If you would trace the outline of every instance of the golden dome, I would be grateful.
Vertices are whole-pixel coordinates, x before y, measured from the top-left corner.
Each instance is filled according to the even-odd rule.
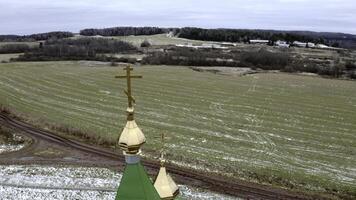
[[[133,118],[133,114],[134,112],[133,108],[128,108],[127,111],[128,115],[128,119],[124,128],[120,136],[119,143],[120,148],[126,153],[129,154],[136,154],[139,152],[140,148],[146,141],[146,139],[144,135],[138,126]]]

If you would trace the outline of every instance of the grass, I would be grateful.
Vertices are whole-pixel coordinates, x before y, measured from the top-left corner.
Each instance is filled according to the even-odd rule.
[[[0,42],[0,47],[4,45],[13,44],[26,44],[30,46],[31,47],[37,47],[39,44],[39,42]]]
[[[114,37],[114,38],[128,42],[129,42],[137,46],[141,45],[141,43],[146,40],[147,40],[153,45],[168,45],[183,44],[190,43],[194,44],[198,44],[207,43],[203,41],[185,39],[181,38],[173,37],[167,37],[166,34],[158,34],[156,35],[152,35],[132,36],[118,36]]]
[[[238,77],[196,72],[184,67],[144,66],[135,68],[134,74],[142,74],[145,78],[134,81],[134,95],[137,101],[136,114],[137,123],[142,129],[148,140],[144,147],[145,155],[149,157],[159,156],[160,134],[167,133],[170,139],[167,141],[168,159],[177,164],[235,177],[283,186],[299,190],[306,190],[332,194],[344,198],[354,198],[356,189],[356,82],[283,74],[275,74],[269,73]],[[123,128],[125,120],[126,98],[123,92],[125,80],[114,79],[114,75],[123,74],[122,68],[108,67],[100,65],[89,67],[78,62],[29,62],[0,64],[0,103],[40,120],[50,123],[79,128],[89,134],[97,134],[103,140],[114,142]]]
[[[167,35],[165,34],[158,34],[156,35],[149,35],[133,36],[135,35],[129,36],[125,36],[105,37],[108,38],[113,38],[124,41],[129,42],[136,46],[140,46],[142,42],[146,40],[150,42],[153,45],[168,45],[183,44],[190,43],[200,45],[207,42],[202,41],[185,39],[183,38],[171,37],[167,37]]]
[[[16,58],[20,55],[22,54],[14,53],[16,54],[0,54],[0,62],[4,62],[2,61],[6,62],[9,62],[11,58]]]

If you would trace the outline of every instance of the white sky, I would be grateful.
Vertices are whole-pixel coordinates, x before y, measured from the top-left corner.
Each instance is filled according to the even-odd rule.
[[[238,28],[292,30],[305,30],[356,33],[356,0],[350,0],[181,0],[177,1],[169,0],[0,0],[0,34],[25,34],[61,30],[77,32],[81,29],[88,28],[99,28],[119,26],[151,26],[174,27],[195,26],[209,28]]]

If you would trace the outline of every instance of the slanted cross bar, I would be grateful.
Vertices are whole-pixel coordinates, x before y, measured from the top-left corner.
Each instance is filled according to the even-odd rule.
[[[125,93],[128,97],[128,107],[131,108],[133,107],[133,103],[135,103],[135,100],[133,96],[132,97],[131,80],[133,78],[143,78],[142,76],[136,75],[131,75],[131,71],[133,71],[133,68],[130,67],[130,65],[128,65],[122,70],[126,70],[126,76],[115,76],[115,78],[126,78],[127,80],[127,90],[124,90]]]

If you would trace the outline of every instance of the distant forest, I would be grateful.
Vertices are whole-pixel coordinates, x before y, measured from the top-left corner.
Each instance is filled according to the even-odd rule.
[[[20,35],[0,35],[0,42],[27,42],[38,41],[42,41],[50,39],[60,39],[64,38],[73,37],[74,35],[74,34],[70,32],[66,32],[59,31],[55,32],[52,32],[35,34],[19,36]]]
[[[114,28],[94,29],[85,29],[80,31],[80,35],[89,36],[93,36],[97,35],[104,36],[119,36],[138,35],[150,35],[166,33],[170,30],[169,29],[154,27],[114,27]]]
[[[252,39],[270,40],[271,41],[283,40],[288,42],[299,41],[307,42],[324,43],[323,38],[314,38],[307,35],[300,35],[292,33],[287,33],[289,32],[284,33],[275,31],[263,30],[257,30],[223,29],[212,29],[192,28],[189,27],[185,28],[181,28],[177,34],[178,36],[184,38],[197,40],[212,41],[239,42],[247,42]]]

